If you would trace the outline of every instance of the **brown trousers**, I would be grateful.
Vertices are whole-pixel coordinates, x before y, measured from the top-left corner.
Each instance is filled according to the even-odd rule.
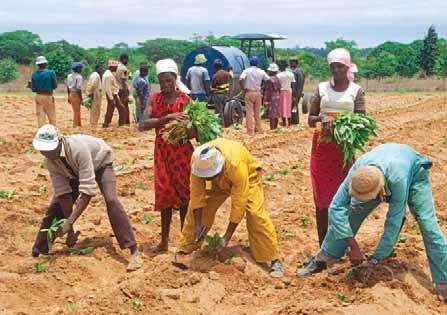
[[[100,90],[93,92],[93,96],[92,105],[90,109],[90,125],[96,127],[98,123],[100,117],[101,107],[102,96]]]
[[[127,104],[127,110],[125,105],[124,107],[123,107],[116,104],[115,100],[110,100],[107,96],[107,108],[104,120],[103,127],[108,128],[112,120],[115,108],[117,108],[119,115],[119,126],[126,125],[124,117],[126,117],[126,112],[129,120],[129,109]]]
[[[105,201],[108,215],[113,231],[121,249],[129,248],[137,244],[131,226],[130,222],[122,205],[118,198],[116,190],[116,179],[112,164],[110,164],[96,172],[96,180],[98,184]],[[49,250],[45,232],[40,232],[41,229],[49,228],[54,218],[60,219],[65,218],[61,207],[56,197],[54,196],[41,223],[33,248],[33,252],[48,253]],[[79,183],[76,179],[71,181],[73,204],[79,196]]]
[[[262,132],[261,117],[260,111],[261,107],[262,97],[260,91],[247,91],[245,94],[245,99],[246,121],[247,133],[254,136],[255,132]]]
[[[81,94],[78,92],[70,92],[69,95],[69,100],[73,110],[73,124],[76,128],[81,126]]]
[[[36,114],[38,123],[38,127],[40,127],[46,124],[46,115],[48,118],[49,124],[56,125],[56,115],[54,97],[51,95],[36,94],[35,98],[36,106]]]
[[[124,107],[120,113],[119,111],[119,125],[130,125],[130,120],[129,101],[129,92],[126,90],[119,90],[119,94],[118,94],[122,104]]]

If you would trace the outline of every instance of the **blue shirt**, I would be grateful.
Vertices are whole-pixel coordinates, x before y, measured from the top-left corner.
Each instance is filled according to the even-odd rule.
[[[336,239],[345,239],[354,236],[349,221],[349,216],[357,211],[371,211],[382,202],[378,199],[367,202],[360,202],[349,196],[349,187],[354,171],[361,166],[374,166],[380,169],[385,178],[386,201],[390,203],[385,223],[384,231],[379,244],[373,256],[378,259],[382,259],[391,255],[394,249],[405,216],[409,192],[414,176],[420,171],[421,167],[429,168],[432,162],[413,149],[409,146],[401,144],[384,144],[361,156],[352,167],[346,178],[341,185],[333,199],[329,209],[330,224]]]
[[[150,88],[148,80],[144,77],[141,77],[138,73],[133,80],[133,87],[136,93],[136,96],[140,98],[141,94],[146,102],[149,99],[150,95]]]
[[[47,69],[43,70],[40,70],[33,72],[32,77],[32,91],[35,92],[39,92],[52,93],[55,88],[56,90],[57,86],[57,82],[55,72],[52,70]]]

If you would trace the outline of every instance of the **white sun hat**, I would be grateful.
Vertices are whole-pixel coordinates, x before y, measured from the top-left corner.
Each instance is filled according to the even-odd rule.
[[[176,83],[177,88],[182,92],[186,94],[190,94],[191,91],[189,89],[180,79],[180,77],[178,71],[178,67],[176,63],[173,59],[164,59],[157,61],[155,66],[156,70],[156,74],[158,75],[161,73],[170,72],[168,73],[173,73],[177,76]]]
[[[42,64],[46,64],[48,63],[47,59],[43,56],[38,56],[36,59],[36,60],[35,64],[38,65]]]
[[[33,141],[33,146],[36,150],[41,151],[51,151],[55,150],[58,146],[59,142],[59,132],[56,126],[50,124],[46,124],[39,128]]]
[[[196,176],[202,178],[211,178],[219,174],[222,170],[225,160],[223,156],[219,150],[212,146],[205,144],[196,148],[193,154],[194,161],[192,167],[192,173]]]
[[[267,71],[274,72],[279,72],[279,68],[277,64],[275,63],[271,63],[267,69]]]

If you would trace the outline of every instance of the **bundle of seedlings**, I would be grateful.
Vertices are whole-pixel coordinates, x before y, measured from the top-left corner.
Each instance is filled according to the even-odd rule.
[[[92,101],[93,101],[91,97],[88,97],[84,99],[82,103],[83,106],[89,109],[91,109],[92,105]]]
[[[369,141],[371,136],[377,136],[376,131],[378,127],[374,119],[363,114],[351,113],[343,113],[334,120],[334,124],[333,137],[336,143],[342,148],[344,155],[344,165],[348,165],[354,162],[355,155],[358,150],[365,152],[364,148],[365,144]]]
[[[172,121],[166,125],[162,132],[162,136],[165,141],[171,144],[178,145],[185,144],[189,139],[189,135],[191,134],[191,130],[195,130],[196,138],[200,144],[208,142],[221,136],[222,130],[221,122],[219,117],[208,110],[206,102],[192,101],[186,106],[185,111],[189,117],[188,119]]]

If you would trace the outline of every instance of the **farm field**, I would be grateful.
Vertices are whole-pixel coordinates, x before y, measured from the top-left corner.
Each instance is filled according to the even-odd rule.
[[[78,247],[94,247],[93,251],[85,255],[71,255],[59,238],[53,248],[54,255],[31,258],[31,248],[42,216],[54,192],[47,171],[42,168],[40,153],[32,151],[32,141],[36,128],[33,96],[0,95],[0,109],[3,119],[0,129],[0,190],[11,193],[0,200],[0,314],[180,314],[185,315],[208,314],[216,315],[239,314],[255,315],[338,314],[447,314],[447,305],[440,304],[432,292],[430,274],[421,235],[413,218],[409,214],[394,256],[383,263],[394,271],[395,279],[391,282],[386,275],[373,275],[367,286],[345,278],[351,269],[347,259],[310,279],[300,279],[295,276],[296,269],[302,260],[317,250],[318,245],[309,170],[312,130],[305,124],[274,132],[267,131],[253,138],[246,137],[245,130],[227,129],[224,136],[242,141],[262,164],[270,180],[265,180],[266,207],[276,227],[287,275],[283,280],[271,279],[262,267],[255,264],[247,252],[248,241],[244,220],[239,227],[230,245],[229,252],[242,257],[220,263],[201,253],[180,258],[190,269],[181,270],[170,264],[180,235],[178,217],[174,216],[169,253],[155,256],[148,249],[159,241],[160,217],[153,209],[153,158],[154,132],[138,133],[133,126],[127,128],[91,129],[88,125],[88,110],[82,108],[84,128],[71,128],[71,108],[64,96],[56,96],[58,125],[65,134],[85,133],[103,138],[115,150],[119,195],[130,218],[144,259],[144,268],[132,273],[125,272],[129,252],[120,250],[113,236],[101,195],[97,195],[74,227],[81,232]],[[438,217],[444,233],[447,234],[447,93],[432,92],[428,93],[392,93],[367,95],[367,110],[379,124],[379,136],[369,144],[369,148],[388,142],[407,143],[434,161],[431,178]],[[359,235],[360,244],[367,255],[372,252],[382,231],[386,207],[381,207],[375,211],[363,226]],[[212,232],[224,233],[227,224],[229,203],[219,210]],[[36,272],[36,262],[42,268],[43,272]],[[106,106],[103,100],[103,115]]]

